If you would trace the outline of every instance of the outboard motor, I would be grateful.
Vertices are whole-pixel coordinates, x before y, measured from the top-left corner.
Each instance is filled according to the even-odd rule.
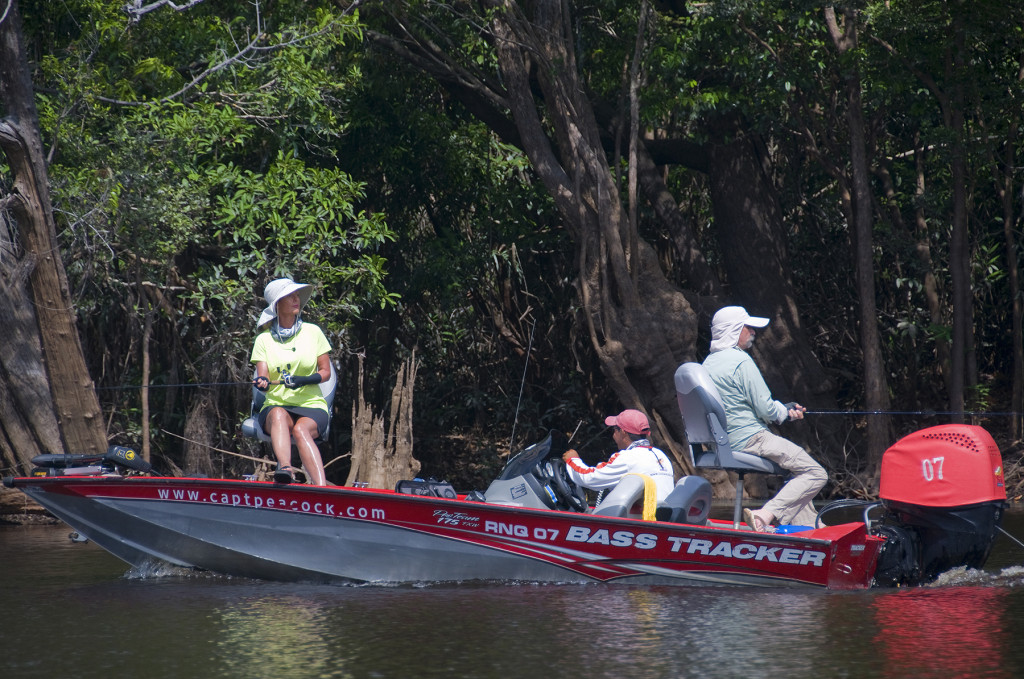
[[[872,526],[872,532],[886,538],[876,569],[875,584],[879,586],[900,586],[927,583],[953,567],[981,568],[987,560],[1002,518],[1006,497],[1002,461],[997,445],[989,433],[979,426],[953,424],[928,428],[911,434],[899,440],[884,453],[881,467],[880,494],[885,512],[880,522]]]

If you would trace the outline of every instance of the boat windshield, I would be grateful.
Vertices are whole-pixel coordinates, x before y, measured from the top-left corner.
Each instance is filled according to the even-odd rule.
[[[521,451],[511,458],[497,479],[506,480],[527,474],[530,470],[544,461],[553,457],[561,458],[562,454],[568,449],[568,440],[563,432],[552,429],[543,441],[532,445]]]

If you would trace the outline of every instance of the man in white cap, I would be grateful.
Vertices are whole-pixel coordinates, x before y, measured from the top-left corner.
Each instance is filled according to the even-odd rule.
[[[605,424],[613,428],[612,437],[620,449],[606,461],[592,467],[586,464],[572,448],[563,454],[569,477],[575,483],[586,488],[600,490],[613,488],[625,476],[630,473],[644,474],[652,478],[656,487],[656,496],[658,501],[664,500],[674,487],[674,479],[672,465],[665,453],[651,445],[648,439],[650,428],[646,414],[634,409],[628,409],[615,416],[605,418]]]
[[[794,475],[775,496],[759,510],[744,509],[745,522],[757,532],[773,532],[772,523],[800,525],[813,525],[816,517],[813,500],[827,480],[827,473],[803,448],[769,431],[766,424],[802,419],[806,409],[797,403],[785,404],[773,399],[760,371],[747,351],[753,345],[757,328],[764,328],[769,322],[768,318],[750,316],[742,306],[726,306],[713,316],[710,353],[703,364],[723,401],[727,421],[726,427],[731,449],[755,454],[773,461]]]
[[[254,343],[250,361],[255,364],[257,375],[253,381],[255,388],[268,393],[258,417],[259,424],[268,435],[278,464],[273,480],[278,483],[289,483],[295,479],[291,464],[293,440],[310,482],[314,485],[327,485],[324,467],[315,439],[327,429],[329,422],[328,407],[318,384],[331,378],[330,345],[321,329],[317,325],[302,322],[301,313],[313,290],[309,285],[296,283],[288,277],[271,281],[265,288],[264,296],[267,304],[257,324],[258,334]]]

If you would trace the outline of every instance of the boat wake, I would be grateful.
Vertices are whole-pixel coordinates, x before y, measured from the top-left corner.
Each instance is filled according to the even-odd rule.
[[[1016,565],[1004,568],[998,572],[991,572],[963,567],[954,568],[938,576],[937,580],[923,586],[933,588],[968,586],[1015,587],[1024,585],[1024,566]]]
[[[208,579],[231,579],[231,576],[224,575],[208,571],[177,566],[158,560],[153,560],[134,566],[127,571],[123,577],[129,580],[142,580],[167,578]]]

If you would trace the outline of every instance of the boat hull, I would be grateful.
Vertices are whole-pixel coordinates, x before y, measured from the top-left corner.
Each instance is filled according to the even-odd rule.
[[[85,537],[133,566],[144,567],[161,562],[236,576],[291,581],[395,583],[500,580],[567,583],[620,582],[641,584],[790,586],[841,589],[869,588],[883,539],[869,534],[860,522],[785,535],[759,534],[714,522],[705,526],[657,522],[412,495],[370,489],[324,488],[242,481],[145,477],[52,477],[7,478],[7,484],[19,488]]]

